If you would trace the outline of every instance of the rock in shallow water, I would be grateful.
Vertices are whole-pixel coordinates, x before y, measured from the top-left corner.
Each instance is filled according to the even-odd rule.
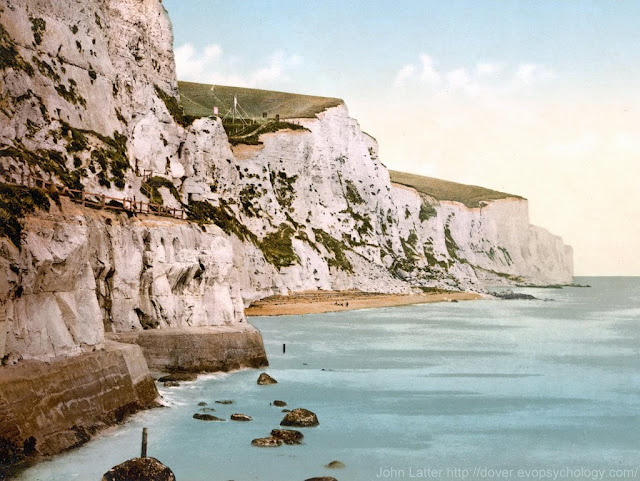
[[[237,413],[230,415],[230,419],[234,421],[252,421],[252,417],[249,416],[244,414]]]
[[[304,481],[339,481],[335,478],[331,477],[315,477],[313,478],[309,478]]]
[[[158,378],[158,382],[181,381],[195,381],[197,378],[197,374],[189,372],[177,372]]]
[[[180,383],[176,381],[165,381],[163,384],[164,387],[179,387],[180,385]]]
[[[218,404],[229,405],[234,403],[234,401],[232,400],[218,400],[214,402]]]
[[[325,465],[326,468],[335,469],[345,468],[346,467],[345,464],[340,461],[336,460],[335,460]]]
[[[306,427],[312,427],[320,425],[316,415],[316,414],[308,410],[299,408],[293,410],[286,414],[286,415],[279,425],[283,426]]]
[[[209,414],[194,413],[193,418],[198,420],[205,421],[224,421],[224,420],[213,415]]]
[[[302,440],[305,436],[300,432],[295,430],[283,429],[275,429],[271,431],[271,437],[282,440],[284,444],[291,445],[301,444]]]
[[[251,445],[258,447],[278,447],[283,444],[283,440],[270,436],[272,437],[259,438],[252,440]]]
[[[155,458],[148,457],[146,458],[134,458],[114,467],[102,476],[102,481],[175,481],[176,479],[172,471]]]
[[[266,385],[277,384],[276,380],[266,373],[261,373],[257,381],[258,386],[259,385]]]
[[[274,406],[281,407],[287,406],[287,403],[283,401],[279,400],[276,400],[272,403]]]

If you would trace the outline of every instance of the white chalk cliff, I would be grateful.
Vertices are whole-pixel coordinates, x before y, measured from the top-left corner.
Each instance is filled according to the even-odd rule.
[[[378,158],[376,141],[361,131],[344,104],[324,110],[314,118],[295,119],[305,130],[285,130],[260,136],[262,145],[231,147],[220,119],[202,118],[189,122],[182,118],[174,64],[171,25],[160,0],[103,0],[83,3],[27,0],[7,0],[0,8],[0,45],[5,53],[0,60],[0,181],[17,183],[25,171],[76,188],[122,198],[146,199],[143,174],[147,170],[170,182],[157,190],[166,206],[188,208],[196,219],[216,220],[205,228],[186,221],[90,211],[64,199],[59,206],[26,217],[19,248],[7,238],[0,239],[0,358],[11,352],[28,358],[43,359],[101,348],[105,333],[154,328],[237,324],[245,321],[242,305],[271,294],[292,290],[357,288],[365,291],[404,292],[420,287],[480,290],[485,282],[563,283],[572,281],[572,253],[559,238],[529,224],[526,199],[514,198],[491,201],[477,208],[435,198],[390,182],[389,173]]]

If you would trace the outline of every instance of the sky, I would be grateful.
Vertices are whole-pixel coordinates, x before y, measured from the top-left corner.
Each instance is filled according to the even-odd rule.
[[[640,275],[640,34],[640,1],[538,0],[339,0],[163,0],[173,23],[177,74],[180,80],[268,89],[342,98],[364,131],[379,140],[381,160],[388,168],[492,188],[528,198],[531,222],[548,229],[574,248],[575,275]]]

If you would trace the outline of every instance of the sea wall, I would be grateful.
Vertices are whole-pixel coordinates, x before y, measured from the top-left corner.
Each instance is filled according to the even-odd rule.
[[[11,466],[38,455],[52,455],[84,443],[100,428],[122,421],[130,414],[156,405],[157,390],[146,365],[141,349],[137,346],[108,342],[103,350],[70,357],[61,357],[49,362],[30,360],[10,366],[3,366],[0,378],[0,478],[7,474]]]
[[[237,326],[201,327],[150,330],[108,334],[108,338],[119,342],[139,345],[142,349],[150,369],[164,371],[209,372],[225,372],[247,368],[260,368],[268,365],[262,338],[259,331],[250,325],[241,325]]]

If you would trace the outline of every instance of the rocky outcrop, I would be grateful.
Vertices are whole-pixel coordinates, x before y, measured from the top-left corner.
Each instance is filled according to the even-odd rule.
[[[134,458],[114,467],[102,476],[102,481],[175,481],[175,476],[172,471],[158,460],[154,458],[147,457],[145,458]]]
[[[158,394],[139,347],[107,342],[103,350],[71,357],[59,358],[46,363],[34,360],[25,360],[14,366],[3,366],[0,378],[0,479],[4,470],[27,457],[39,455],[50,455],[84,443],[100,428],[122,421],[131,413],[156,405],[155,400]]]

